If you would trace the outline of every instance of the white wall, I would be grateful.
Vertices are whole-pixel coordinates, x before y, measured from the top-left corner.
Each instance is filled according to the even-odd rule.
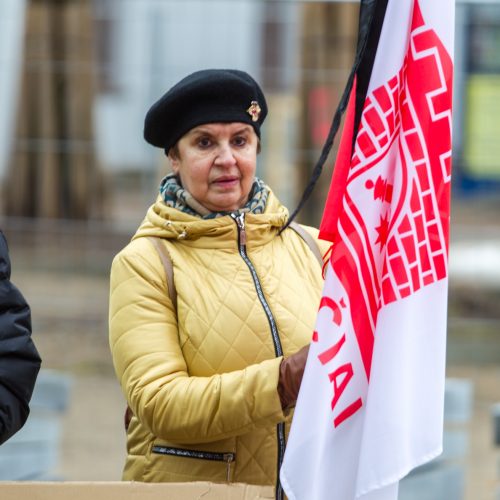
[[[95,113],[96,137],[99,156],[104,167],[113,170],[134,169],[139,166],[150,165],[153,170],[158,166],[155,160],[160,153],[145,143],[142,137],[144,116],[150,105],[182,77],[196,70],[213,67],[228,67],[246,70],[259,80],[258,70],[261,53],[260,19],[262,3],[251,0],[168,0],[124,0],[112,3],[115,7],[115,63],[113,69],[119,87],[116,92],[101,95],[96,102]]]
[[[25,0],[0,0],[0,180],[5,176],[12,141],[15,131],[15,115],[17,110],[16,105],[18,101],[23,44],[25,11],[26,4]]]

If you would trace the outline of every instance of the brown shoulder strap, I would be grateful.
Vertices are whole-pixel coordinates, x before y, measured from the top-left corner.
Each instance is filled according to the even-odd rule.
[[[308,246],[315,256],[319,263],[321,268],[323,267],[323,260],[321,252],[317,243],[311,235],[310,233],[297,223],[294,221],[292,221],[289,226],[293,230],[301,237]]]
[[[161,238],[155,237],[148,237],[147,239],[151,242],[156,249],[164,267],[166,278],[169,296],[172,302],[175,311],[177,307],[177,294],[173,277],[173,266],[171,258],[164,246],[160,241]],[[127,404],[124,416],[124,423],[125,431],[127,431],[131,420],[133,416],[133,412]]]
[[[177,307],[177,292],[175,286],[173,272],[173,266],[171,258],[167,251],[165,247],[161,242],[161,238],[155,237],[148,237],[148,238],[156,249],[161,260],[164,268],[165,272],[169,295],[175,310]]]

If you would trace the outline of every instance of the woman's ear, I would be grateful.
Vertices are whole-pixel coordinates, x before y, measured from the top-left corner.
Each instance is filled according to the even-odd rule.
[[[178,174],[179,170],[179,166],[180,162],[178,156],[169,152],[169,154],[167,156],[168,159],[172,170],[175,174]]]
[[[175,174],[178,174],[180,166],[180,156],[178,146],[178,144],[173,145],[168,151],[167,156],[169,160],[172,169]]]

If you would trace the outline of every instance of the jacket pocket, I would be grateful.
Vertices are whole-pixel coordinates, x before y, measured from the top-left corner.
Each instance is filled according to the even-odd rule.
[[[236,456],[234,452],[215,451],[185,448],[174,446],[158,444],[154,444],[151,449],[145,476],[145,480],[162,481],[199,481],[230,482],[234,467]]]

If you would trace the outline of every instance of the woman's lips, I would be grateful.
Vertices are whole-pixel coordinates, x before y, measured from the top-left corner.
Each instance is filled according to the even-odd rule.
[[[234,186],[239,182],[239,178],[237,177],[222,177],[213,181],[213,184],[220,187],[225,188],[230,188]]]

